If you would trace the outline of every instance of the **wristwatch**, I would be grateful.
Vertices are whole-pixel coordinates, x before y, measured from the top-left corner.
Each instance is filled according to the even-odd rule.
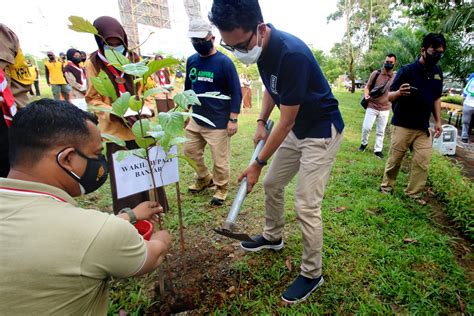
[[[133,224],[135,224],[137,221],[136,215],[135,214],[131,208],[125,208],[121,210],[120,209],[119,214],[126,213],[128,215],[130,223]]]
[[[236,118],[229,118],[229,121],[235,123],[239,122],[238,121],[238,119]]]
[[[267,161],[259,159],[258,156],[255,158],[255,160],[259,165],[263,166],[267,165]]]

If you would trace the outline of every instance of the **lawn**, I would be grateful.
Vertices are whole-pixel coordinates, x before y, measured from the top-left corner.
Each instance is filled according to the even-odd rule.
[[[198,195],[188,195],[186,187],[193,182],[194,171],[183,163],[180,171],[187,250],[182,254],[178,248],[177,217],[174,185],[167,188],[172,210],[166,217],[165,224],[175,235],[173,254],[168,261],[175,285],[188,281],[190,287],[198,287],[198,300],[193,306],[194,313],[229,314],[401,314],[474,314],[474,293],[472,283],[472,271],[467,271],[457,262],[454,247],[459,240],[443,232],[432,218],[433,209],[430,205],[422,206],[404,196],[403,189],[407,180],[406,167],[399,175],[397,188],[394,195],[382,195],[378,190],[383,172],[385,160],[376,159],[371,150],[361,154],[357,151],[360,141],[360,131],[364,113],[359,104],[360,94],[336,93],[346,125],[343,142],[331,175],[323,204],[324,238],[323,273],[326,282],[304,303],[289,307],[280,305],[280,294],[298,274],[302,250],[301,235],[293,208],[293,196],[295,181],[291,182],[286,191],[286,225],[284,235],[285,247],[281,252],[267,251],[247,254],[240,250],[236,241],[214,235],[211,228],[220,226],[224,221],[238,187],[236,179],[247,164],[253,150],[252,138],[259,110],[253,109],[239,117],[239,133],[232,138],[231,157],[231,181],[229,198],[224,206],[218,208],[208,206],[213,192],[206,191]],[[110,313],[114,315],[121,307],[138,314],[147,311],[164,311],[160,307],[166,303],[154,292],[157,273],[145,278],[112,282]],[[262,177],[252,193],[248,196],[238,219],[238,229],[250,234],[260,234],[264,217]],[[110,209],[110,188],[105,186],[95,193],[80,201],[83,206]],[[189,269],[176,268],[172,265],[181,257]],[[196,251],[200,254],[195,261],[184,261]],[[213,270],[209,263],[215,261],[219,268]],[[472,260],[472,254],[467,253],[462,259]],[[384,152],[388,154],[389,132]],[[271,117],[278,120],[278,110]],[[373,132],[368,147],[373,146]],[[197,278],[195,274],[203,274],[204,278]],[[210,154],[206,151],[208,164]]]

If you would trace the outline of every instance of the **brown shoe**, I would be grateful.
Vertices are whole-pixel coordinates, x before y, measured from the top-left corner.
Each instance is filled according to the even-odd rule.
[[[210,203],[211,205],[215,205],[219,206],[223,204],[227,196],[228,191],[227,189],[227,185],[223,185],[225,186],[216,186],[216,190]]]
[[[195,193],[200,192],[205,189],[214,185],[213,184],[212,174],[208,174],[206,177],[202,178],[198,178],[195,183],[188,187],[188,190],[191,192]]]
[[[384,194],[393,194],[393,190],[394,191],[392,187],[386,186],[381,186],[380,189],[381,193]]]

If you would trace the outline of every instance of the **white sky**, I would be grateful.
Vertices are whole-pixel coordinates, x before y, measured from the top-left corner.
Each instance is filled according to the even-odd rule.
[[[120,20],[118,5],[118,0],[79,0],[75,1],[43,0],[16,0],[6,1],[2,0],[2,10],[0,10],[0,22],[5,24],[18,35],[22,49],[26,53],[31,53],[37,56],[43,56],[43,51],[52,50],[57,54],[64,52],[71,46],[89,53],[97,49],[94,39],[92,35],[73,32],[67,28],[68,22],[67,18],[71,15],[81,16],[92,22],[96,18],[103,15],[112,16]],[[260,0],[263,15],[266,22],[274,23],[275,27],[300,37],[303,41],[328,53],[336,41],[340,41],[344,32],[343,20],[327,24],[326,17],[336,10],[336,0],[317,0],[313,1],[305,0]],[[184,10],[183,0],[168,0],[172,23],[172,30],[155,33],[142,49],[142,53],[152,53],[156,51],[161,51],[182,56],[187,56],[193,53],[193,49],[186,36],[188,20]],[[200,0],[204,18],[210,9],[213,0]],[[149,34],[148,30],[143,30],[143,34]]]

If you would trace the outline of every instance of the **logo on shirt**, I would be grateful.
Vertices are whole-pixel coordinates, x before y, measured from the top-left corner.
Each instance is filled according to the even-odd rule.
[[[214,75],[214,73],[209,71],[199,71],[194,67],[190,69],[189,80],[190,78],[191,82],[195,83],[196,81],[209,82],[213,83]]]
[[[277,89],[277,76],[273,75],[271,75],[270,80],[270,89],[273,94],[278,94]]]
[[[193,83],[197,81],[197,69],[193,67],[192,69],[191,67],[189,74],[189,78]]]

